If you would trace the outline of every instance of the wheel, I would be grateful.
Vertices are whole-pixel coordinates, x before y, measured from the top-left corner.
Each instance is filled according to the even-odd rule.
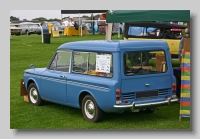
[[[103,116],[103,112],[98,106],[96,102],[92,96],[91,95],[87,95],[83,98],[82,105],[82,113],[86,121],[91,122],[100,122],[98,121],[102,120]]]
[[[135,66],[140,66],[141,65],[141,61],[139,60],[141,60],[141,56],[140,53],[131,53],[129,57],[130,60],[132,65]],[[149,61],[149,54],[146,52],[142,52],[142,62],[143,66],[147,65]]]
[[[43,104],[43,101],[40,96],[37,88],[35,84],[36,83],[31,83],[28,88],[28,97],[30,104],[34,105],[35,106],[39,106]]]

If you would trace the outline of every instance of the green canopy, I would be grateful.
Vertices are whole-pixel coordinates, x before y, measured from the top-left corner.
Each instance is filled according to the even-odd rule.
[[[106,22],[109,23],[114,23],[127,22],[125,23],[131,22],[148,21],[161,21],[168,22],[172,21],[185,22],[190,22],[190,10],[110,10],[106,12]]]

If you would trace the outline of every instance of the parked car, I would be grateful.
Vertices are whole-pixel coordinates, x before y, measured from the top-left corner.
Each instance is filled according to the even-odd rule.
[[[178,37],[174,39],[164,39],[163,36],[164,33],[166,28],[170,28],[172,29],[176,28],[177,29],[181,29],[181,30],[186,28],[188,27],[184,25],[180,25],[158,22],[134,22],[132,23],[125,23],[124,28],[123,35],[125,40],[146,40],[144,39],[151,40],[162,40],[167,42],[169,46],[170,50],[170,53],[172,58],[177,58],[178,60],[178,54],[180,41],[180,37],[176,36]],[[155,56],[155,53],[145,53],[145,55],[143,58],[143,63],[144,65],[148,64],[149,60],[150,59]],[[131,60],[131,56],[132,58],[131,54],[129,57],[131,61],[133,65],[137,63],[134,63],[134,60]],[[157,33],[156,29],[160,31]],[[140,64],[139,62],[138,65]],[[173,33],[172,31],[171,33]]]
[[[169,48],[166,42],[157,40],[151,41],[146,40],[138,41],[128,41],[124,40],[118,41],[109,41],[104,40],[100,41],[85,41],[65,43],[59,46],[49,63],[47,67],[41,68],[35,68],[33,64],[31,64],[30,69],[25,69],[23,79],[21,79],[21,87],[20,95],[23,96],[27,95],[30,103],[34,106],[39,106],[45,103],[43,101],[48,101],[56,103],[81,109],[84,119],[90,122],[98,122],[102,119],[105,112],[121,113],[127,111],[143,112],[152,113],[159,107],[178,101],[176,97],[176,79],[173,74],[173,70],[170,55]],[[143,52],[154,52],[157,51],[162,51],[166,61],[162,64],[162,68],[154,59],[147,66],[143,66],[141,59]],[[131,65],[128,58],[129,53],[135,53],[135,60],[140,61],[140,66]]]
[[[32,34],[36,34],[40,35],[41,33],[41,29],[39,25],[37,24],[31,24],[30,22],[24,23],[26,22],[22,23],[20,23],[20,24],[15,26],[22,28],[21,34],[25,34],[28,35]]]
[[[58,27],[59,32],[60,34],[63,30],[64,32],[64,27],[60,22],[56,21],[52,21],[50,22],[45,22],[42,24],[42,28],[44,33],[48,32],[48,24],[53,24],[53,27]]]
[[[10,31],[11,35],[20,35],[22,30],[21,28],[17,27],[14,25],[10,25]]]

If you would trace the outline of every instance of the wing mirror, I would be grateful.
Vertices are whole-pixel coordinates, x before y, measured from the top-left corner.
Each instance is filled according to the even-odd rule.
[[[31,69],[34,69],[34,65],[32,63],[30,66]]]

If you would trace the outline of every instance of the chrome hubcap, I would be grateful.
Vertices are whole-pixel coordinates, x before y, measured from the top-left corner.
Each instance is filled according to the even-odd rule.
[[[38,94],[36,89],[35,88],[31,88],[30,91],[30,99],[32,103],[37,103],[38,99]]]
[[[84,107],[85,113],[88,118],[91,119],[95,116],[95,108],[94,104],[91,100],[87,100]]]

